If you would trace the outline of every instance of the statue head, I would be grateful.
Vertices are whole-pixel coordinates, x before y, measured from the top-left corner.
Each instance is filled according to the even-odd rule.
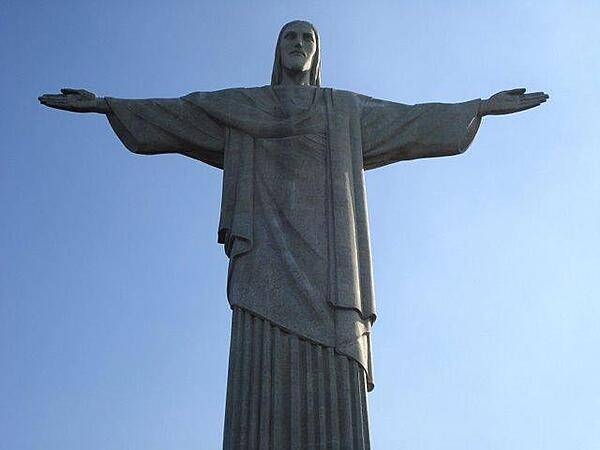
[[[309,72],[309,84],[315,86],[320,86],[321,78],[321,68],[319,35],[316,29],[310,22],[296,20],[288,23],[283,26],[279,34],[276,47],[275,58],[272,75],[271,85],[277,85],[281,84],[284,70],[295,72]]]

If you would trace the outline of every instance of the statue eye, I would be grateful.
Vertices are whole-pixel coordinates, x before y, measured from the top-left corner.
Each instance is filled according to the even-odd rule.
[[[303,37],[304,37],[304,39],[310,42],[314,42],[314,38],[312,34],[313,33],[305,33]]]
[[[284,36],[285,39],[291,40],[295,39],[297,35],[296,32],[291,31],[287,33]]]

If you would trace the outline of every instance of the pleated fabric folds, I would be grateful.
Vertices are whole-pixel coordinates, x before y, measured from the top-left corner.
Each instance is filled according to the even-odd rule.
[[[365,450],[370,449],[365,373],[362,367],[354,360],[335,352],[333,348],[315,344],[285,331],[267,320],[258,317],[243,309],[235,307],[233,311],[223,450]]]

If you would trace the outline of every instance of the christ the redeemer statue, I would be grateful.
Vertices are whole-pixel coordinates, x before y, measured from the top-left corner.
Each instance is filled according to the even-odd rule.
[[[180,98],[133,100],[97,97],[86,90],[62,89],[59,95],[43,95],[38,99],[44,105],[66,111],[105,113],[115,133],[131,152],[142,154],[180,153],[223,170],[223,190],[218,238],[229,258],[227,296],[233,312],[223,449],[320,449],[361,450],[370,448],[366,392],[374,388],[371,349],[371,328],[376,318],[365,190],[363,172],[402,160],[455,155],[465,151],[475,136],[483,116],[515,113],[540,105],[549,97],[542,92],[526,94],[524,88],[502,91],[485,100],[478,99],[456,104],[433,103],[405,105],[321,86],[319,35],[313,24],[297,20],[284,25],[277,40],[271,85],[255,88],[236,88],[213,92],[196,92]]]

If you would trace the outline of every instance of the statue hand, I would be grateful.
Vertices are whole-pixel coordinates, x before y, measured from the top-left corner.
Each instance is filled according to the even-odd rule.
[[[536,107],[547,100],[549,96],[543,92],[538,92],[526,94],[526,88],[518,88],[497,93],[493,95],[487,100],[483,100],[480,110],[480,115],[501,115],[514,113]]]
[[[104,98],[98,98],[95,94],[83,89],[78,89],[62,88],[60,94],[45,94],[37,98],[41,104],[52,108],[74,112],[86,113],[90,112],[105,113],[109,112],[108,104]]]

